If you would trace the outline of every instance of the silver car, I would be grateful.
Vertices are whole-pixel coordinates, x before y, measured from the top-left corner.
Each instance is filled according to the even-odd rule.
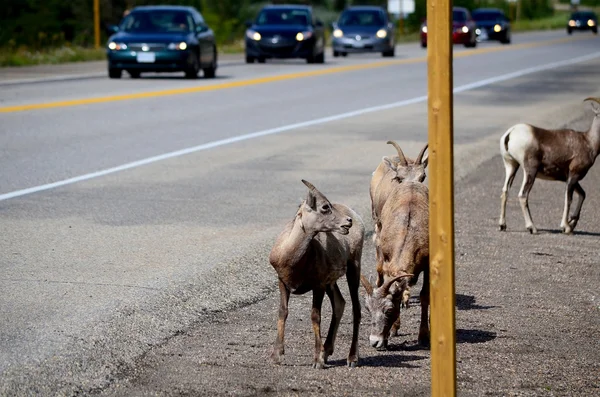
[[[333,36],[332,40],[333,52],[334,57],[345,56],[349,53],[356,53],[379,52],[385,57],[391,57],[395,56],[395,31],[394,24],[389,20],[388,15],[384,8],[375,6],[352,6],[345,9],[340,15],[337,21],[333,23]]]

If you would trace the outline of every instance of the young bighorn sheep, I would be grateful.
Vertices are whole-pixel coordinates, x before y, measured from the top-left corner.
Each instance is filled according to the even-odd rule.
[[[375,289],[366,277],[361,275],[361,281],[366,293],[366,306],[371,315],[370,345],[379,349],[386,348],[390,335],[396,335],[399,325],[400,305],[408,286],[413,286],[417,283],[420,273],[424,273],[423,287],[420,292],[421,318],[418,340],[421,345],[429,345],[429,323],[428,319],[429,293],[429,213],[428,187],[418,182],[404,182],[396,185],[389,195],[380,213],[381,225],[376,248],[380,251],[377,257],[377,279]]]
[[[519,166],[523,167],[523,182],[518,196],[525,220],[526,226],[530,233],[535,234],[537,230],[533,223],[528,204],[528,196],[536,178],[566,182],[565,204],[560,227],[565,234],[570,234],[575,228],[579,219],[582,206],[585,199],[585,193],[579,183],[585,176],[593,164],[600,151],[600,98],[589,97],[583,101],[592,101],[592,108],[595,114],[592,124],[588,131],[582,132],[571,129],[547,130],[528,124],[517,124],[507,130],[500,140],[500,149],[505,168],[506,174],[501,197],[501,212],[499,222],[500,231],[506,230],[506,221],[505,217],[507,197]],[[578,192],[579,198],[574,215],[569,218],[569,214],[574,191]]]
[[[338,328],[345,306],[345,301],[336,282],[342,275],[346,275],[352,303],[353,315],[353,337],[347,360],[348,366],[354,367],[358,365],[358,336],[361,317],[361,310],[359,298],[359,285],[362,251],[364,239],[364,225],[360,216],[347,206],[340,204],[333,204],[309,182],[301,180],[309,188],[307,197],[302,203],[295,216],[285,227],[278,237],[271,251],[269,259],[279,277],[280,305],[277,326],[277,335],[272,355],[274,361],[279,364],[284,354],[284,338],[285,324],[288,314],[288,304],[290,293],[298,295],[313,291],[312,313],[311,317],[315,339],[314,368],[323,368],[333,351]],[[321,337],[321,306],[326,293],[332,305],[332,319],[324,346]]]

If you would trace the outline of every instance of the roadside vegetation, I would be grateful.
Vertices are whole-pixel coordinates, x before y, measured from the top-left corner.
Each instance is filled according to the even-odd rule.
[[[94,49],[93,1],[87,0],[5,0],[0,10],[0,66],[18,66],[98,60],[105,59],[104,49]],[[100,0],[101,40],[102,47],[108,38],[107,25],[118,23],[126,10],[138,5],[157,4],[182,4],[195,6],[202,12],[207,22],[216,33],[219,49],[224,53],[238,53],[243,51],[243,40],[246,21],[252,18],[264,4],[265,0]],[[568,10],[555,10],[550,1],[522,0],[518,20],[516,20],[517,9],[504,0],[454,0],[454,5],[474,9],[478,7],[495,7],[503,9],[513,22],[513,31],[555,29],[564,27],[569,14]],[[426,0],[415,0],[415,12],[403,20],[404,32],[398,32],[398,42],[418,41],[420,26],[426,15]],[[317,14],[328,28],[327,37],[336,18],[349,0],[311,0]],[[387,6],[387,0],[363,0],[359,3]],[[600,7],[600,0],[581,0],[582,6]],[[273,3],[307,3],[299,0],[273,1]],[[558,0],[568,6],[570,0]]]

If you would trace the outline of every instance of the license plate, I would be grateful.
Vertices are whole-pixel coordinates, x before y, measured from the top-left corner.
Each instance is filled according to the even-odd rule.
[[[137,62],[142,63],[154,63],[155,61],[155,53],[151,52],[142,52],[137,54]]]
[[[363,48],[364,46],[364,44],[362,43],[353,43],[353,47],[356,48]]]
[[[480,40],[487,40],[488,38],[488,34],[486,30],[484,29],[482,29],[479,36]]]

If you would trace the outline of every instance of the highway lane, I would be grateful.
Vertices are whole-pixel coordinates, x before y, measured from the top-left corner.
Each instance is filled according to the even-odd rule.
[[[7,87],[1,91],[2,110],[13,106],[97,97],[109,98],[107,102],[57,108],[1,113],[0,142],[3,152],[0,165],[5,171],[0,188],[0,194],[85,174],[168,152],[236,136],[423,96],[426,92],[426,66],[422,50],[412,49],[422,56],[395,60],[389,65],[378,56],[341,58],[325,66],[306,65],[298,62],[229,67],[221,80],[190,82],[183,79],[102,80],[45,83]],[[533,67],[593,54],[596,50],[597,40],[590,36],[578,36],[571,41],[558,44],[529,47],[530,42],[523,39],[524,48],[491,44],[469,51],[458,47],[454,66],[456,87]],[[160,92],[164,90],[199,87],[213,86],[211,91],[116,101],[111,100],[117,95],[128,93]],[[317,70],[326,71],[346,66],[367,68],[314,76],[302,75]],[[545,40],[565,40],[564,35],[555,32],[545,34]],[[254,85],[227,89],[227,84],[236,83],[244,80]],[[289,75],[286,79],[274,82],[261,81],[279,75]],[[540,41],[535,39],[532,45],[539,45]]]
[[[391,152],[383,143],[392,137],[404,142],[407,153],[415,153],[427,137],[425,103],[421,103],[300,128],[290,134],[267,136],[176,158],[97,179],[0,202],[1,329],[0,390],[86,390],[103,385],[112,374],[134,365],[134,360],[148,348],[193,325],[199,313],[257,300],[273,288],[273,275],[265,262],[271,241],[305,192],[299,178],[311,180],[334,200],[343,200],[359,209],[368,225],[368,177],[382,155]],[[2,192],[75,175],[204,142],[423,95],[425,83],[424,65],[415,63],[311,77],[210,92],[2,114]],[[522,118],[545,123],[559,123],[582,110],[580,99],[598,91],[598,59],[508,80],[457,95],[455,116],[459,173],[466,173],[497,148],[485,138],[500,133],[511,123]],[[457,78],[463,84],[592,53],[597,41],[584,39],[568,43],[456,59]],[[347,62],[380,62],[380,58],[361,57]],[[174,126],[163,131],[168,121]]]

